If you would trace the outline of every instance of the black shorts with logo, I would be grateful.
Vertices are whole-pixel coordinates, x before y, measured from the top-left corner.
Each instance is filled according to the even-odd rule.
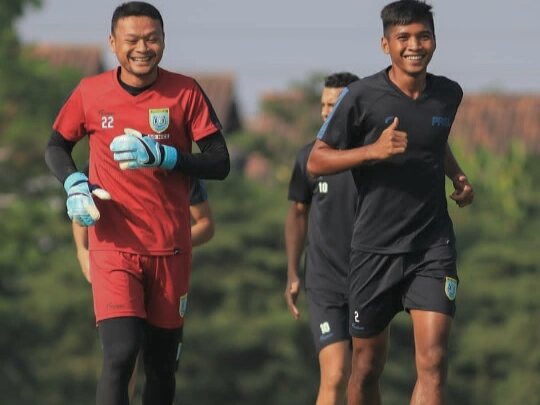
[[[318,353],[327,346],[334,343],[344,341],[350,341],[351,337],[349,331],[349,308],[347,295],[327,290],[319,289],[308,289],[306,292],[310,324],[315,346]]]
[[[365,338],[377,335],[385,328],[397,313],[403,310],[423,310],[442,313],[454,317],[456,306],[455,300],[457,287],[459,280],[457,275],[455,246],[449,244],[420,251],[398,254],[379,254],[359,251],[354,249],[351,253],[351,270],[348,277],[350,292],[350,334],[355,337]]]

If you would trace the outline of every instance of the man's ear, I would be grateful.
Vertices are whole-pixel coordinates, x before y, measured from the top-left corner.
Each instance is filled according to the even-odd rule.
[[[115,51],[115,39],[113,35],[114,34],[109,34],[109,47],[110,51],[114,53]]]
[[[389,45],[388,40],[387,38],[383,36],[381,39],[381,48],[385,54],[389,54],[390,53],[389,49]]]

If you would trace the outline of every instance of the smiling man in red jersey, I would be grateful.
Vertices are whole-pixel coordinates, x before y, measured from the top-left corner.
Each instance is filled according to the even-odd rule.
[[[371,76],[363,78],[344,89],[332,113],[321,129],[307,163],[308,171],[317,176],[352,170],[359,197],[353,233],[349,276],[349,325],[353,343],[352,371],[348,386],[348,405],[381,405],[379,384],[389,345],[389,325],[395,315],[403,309],[410,313],[414,330],[417,381],[412,394],[410,405],[442,405],[447,403],[448,341],[455,311],[458,281],[453,225],[448,213],[445,189],[445,175],[452,180],[455,190],[450,196],[461,208],[473,202],[474,192],[448,146],[448,136],[463,93],[458,83],[426,72],[436,47],[434,24],[430,5],[418,0],[402,0],[388,4],[381,12],[383,27],[382,50],[391,57],[391,66]]]
[[[103,351],[103,364],[97,390],[97,405],[128,405],[128,384],[141,346],[146,379],[143,394],[143,405],[171,405],[174,399],[176,362],[182,340],[182,330],[186,313],[191,265],[191,224],[189,206],[190,176],[205,179],[225,179],[230,169],[229,155],[221,130],[221,125],[207,97],[193,78],[167,71],[158,66],[166,46],[162,15],[153,5],[143,2],[128,2],[116,7],[112,17],[109,45],[120,63],[117,68],[99,75],[83,79],[66,100],[55,121],[45,154],[49,169],[62,183],[67,193],[67,209],[69,217],[78,224],[89,227],[90,266],[95,314]],[[90,164],[88,177],[77,169],[71,155],[73,147],[87,135],[89,139]],[[201,153],[192,153],[192,142],[197,143]]]

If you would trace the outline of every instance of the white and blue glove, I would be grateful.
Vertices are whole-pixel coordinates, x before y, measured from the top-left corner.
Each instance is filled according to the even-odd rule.
[[[86,175],[80,172],[74,172],[64,181],[64,187],[68,195],[66,203],[69,218],[82,226],[88,227],[94,225],[99,218],[100,214],[93,200],[92,195],[104,200],[111,200],[110,194],[98,186],[90,184]]]
[[[177,161],[177,150],[173,147],[161,144],[149,136],[143,135],[137,130],[126,128],[123,135],[120,135],[114,138],[110,145],[110,149],[113,153],[115,161],[119,162],[121,170],[159,167],[166,169],[173,169]]]

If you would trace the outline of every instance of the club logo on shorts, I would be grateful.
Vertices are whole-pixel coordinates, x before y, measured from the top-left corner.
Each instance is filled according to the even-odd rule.
[[[449,300],[453,301],[456,297],[457,289],[457,280],[454,279],[450,277],[446,277],[445,288],[445,292]]]
[[[168,128],[169,124],[169,111],[168,107],[163,109],[149,109],[149,120],[150,126],[152,130],[159,134],[163,132]]]
[[[183,318],[186,312],[187,306],[187,295],[188,295],[187,293],[181,297],[180,300],[179,313],[182,318]]]

